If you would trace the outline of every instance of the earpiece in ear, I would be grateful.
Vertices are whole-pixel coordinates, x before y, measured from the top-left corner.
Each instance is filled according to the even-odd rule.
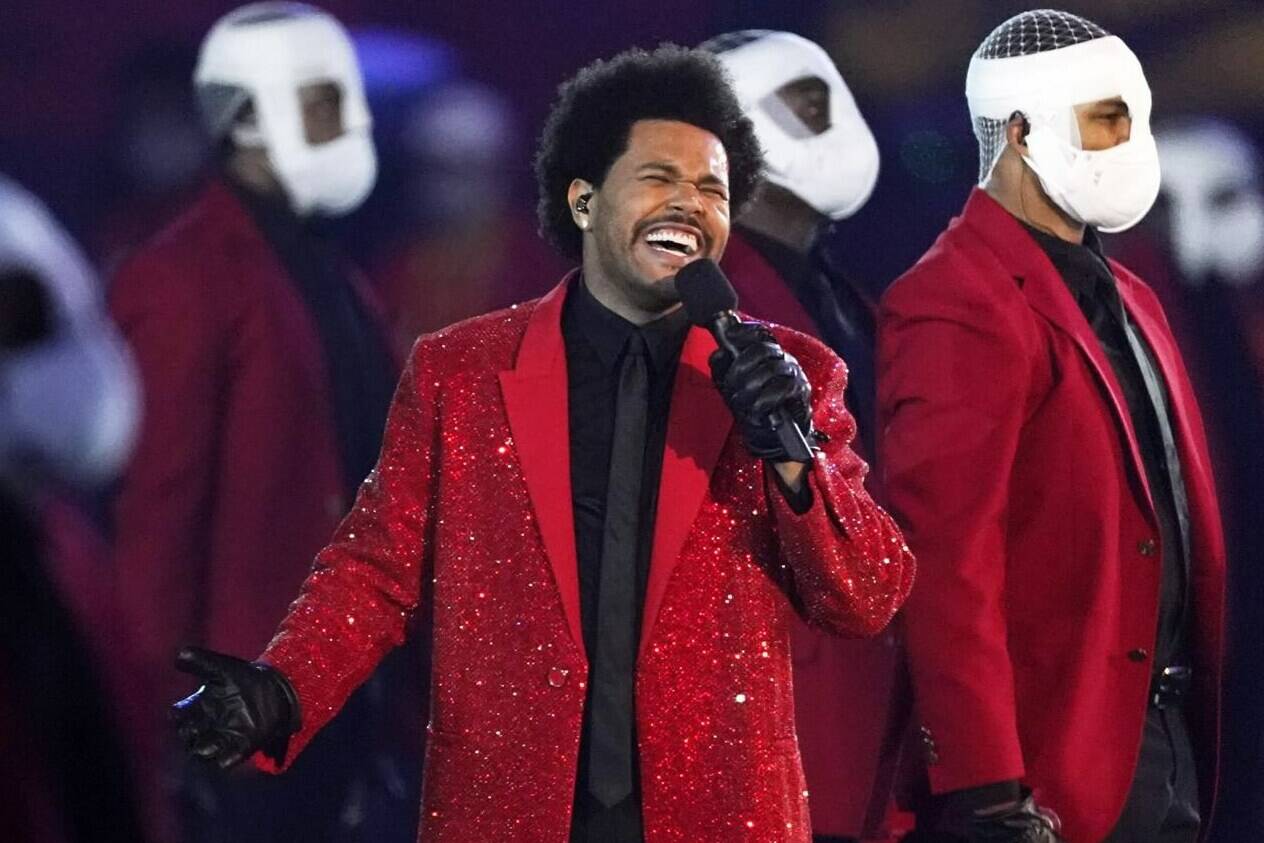
[[[580,196],[577,200],[575,206],[575,210],[579,213],[588,213],[589,211],[588,201],[592,194],[588,193]]]
[[[1025,139],[1031,131],[1030,123],[1026,115],[1023,112],[1015,110],[1010,118],[1010,122],[1017,118],[1021,120],[1022,131],[1021,138]]]

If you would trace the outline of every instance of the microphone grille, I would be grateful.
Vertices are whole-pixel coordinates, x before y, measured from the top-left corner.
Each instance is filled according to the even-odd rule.
[[[675,277],[676,288],[691,323],[702,326],[709,326],[721,312],[736,310],[738,302],[736,292],[718,265],[710,259],[698,259],[681,268]]]

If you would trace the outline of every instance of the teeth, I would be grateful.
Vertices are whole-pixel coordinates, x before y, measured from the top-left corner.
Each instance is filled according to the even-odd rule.
[[[692,254],[698,248],[697,237],[693,234],[672,229],[660,229],[652,232],[646,236],[647,242],[655,245],[667,243],[674,244],[683,248],[686,254]]]

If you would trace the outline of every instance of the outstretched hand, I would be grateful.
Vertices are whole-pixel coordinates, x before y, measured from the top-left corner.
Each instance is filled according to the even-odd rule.
[[[298,730],[300,722],[298,700],[293,688],[280,672],[266,664],[254,663],[216,652],[194,647],[184,647],[176,656],[175,668],[198,678],[204,684],[195,693],[171,706],[171,717],[188,752],[226,769],[239,763],[260,750],[279,763],[284,759],[289,736]]]

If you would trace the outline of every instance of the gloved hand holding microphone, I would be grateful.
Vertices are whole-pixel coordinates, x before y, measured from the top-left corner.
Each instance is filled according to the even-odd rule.
[[[676,286],[691,322],[710,330],[720,347],[709,357],[713,381],[734,416],[749,451],[755,456],[773,463],[795,462],[808,465],[812,464],[811,386],[797,360],[783,349],[765,324],[741,321],[734,312],[738,297],[718,266],[707,258],[687,264],[676,276]]]

